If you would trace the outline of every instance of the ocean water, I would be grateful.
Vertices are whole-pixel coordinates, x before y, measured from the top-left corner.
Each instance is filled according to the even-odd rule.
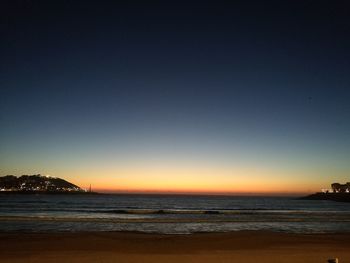
[[[132,231],[152,233],[175,234],[188,234],[198,232],[224,232],[244,230],[266,230],[296,233],[327,233],[350,232],[350,203],[342,203],[318,200],[300,200],[290,197],[249,197],[227,196],[187,196],[165,195],[0,195],[0,232],[56,232],[67,231],[71,232],[84,231]]]

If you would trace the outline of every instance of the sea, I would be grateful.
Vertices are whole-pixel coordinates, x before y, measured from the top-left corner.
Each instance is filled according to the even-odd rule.
[[[350,203],[344,203],[321,200],[303,200],[293,197],[231,196],[197,196],[175,195],[116,195],[112,194],[90,195],[62,195],[0,195],[0,232],[68,232],[111,231],[125,231],[167,234],[185,234],[209,232],[226,232],[246,230],[262,230],[293,233],[337,233],[350,232]]]

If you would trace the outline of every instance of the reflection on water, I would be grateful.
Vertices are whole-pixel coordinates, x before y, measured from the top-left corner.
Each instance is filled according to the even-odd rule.
[[[215,196],[175,196],[135,195],[81,195],[77,196],[61,195],[5,195],[0,197],[0,231],[133,231],[165,233],[222,232],[244,230],[266,230],[311,233],[336,232],[350,231],[350,204],[327,201],[309,200],[298,200],[294,198],[280,197],[237,197]]]

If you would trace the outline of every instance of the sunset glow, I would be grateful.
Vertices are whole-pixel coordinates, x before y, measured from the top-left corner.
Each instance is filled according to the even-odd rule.
[[[350,107],[348,57],[345,50],[350,42],[336,42],[349,34],[336,31],[331,30],[332,21],[325,22],[324,15],[316,15],[315,20],[320,19],[319,30],[314,32],[308,15],[293,23],[295,18],[289,14],[275,16],[273,12],[265,17],[259,5],[255,11],[243,4],[231,9],[218,5],[218,12],[213,11],[211,4],[203,3],[203,15],[194,4],[193,14],[185,8],[162,6],[156,9],[147,4],[142,8],[110,2],[111,7],[101,10],[127,10],[100,16],[94,20],[79,8],[95,11],[94,5],[75,3],[72,13],[68,4],[62,3],[62,15],[48,3],[47,9],[53,8],[53,18],[43,18],[45,27],[41,26],[41,16],[48,12],[33,7],[33,14],[27,13],[9,18],[4,41],[0,43],[3,50],[1,77],[0,112],[0,175],[48,174],[66,179],[84,188],[91,184],[96,191],[121,192],[225,193],[234,194],[288,194],[313,192],[329,186],[333,182],[347,182],[350,174]],[[295,28],[290,33],[287,29],[292,24]],[[282,13],[289,9],[283,7]],[[298,38],[299,34],[307,39]]]

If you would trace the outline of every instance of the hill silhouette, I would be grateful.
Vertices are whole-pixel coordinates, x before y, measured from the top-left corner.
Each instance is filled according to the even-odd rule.
[[[66,192],[86,192],[78,186],[67,181],[63,179],[55,177],[43,176],[38,174],[36,175],[23,175],[19,177],[13,175],[9,175],[0,177],[0,191],[4,192]]]

